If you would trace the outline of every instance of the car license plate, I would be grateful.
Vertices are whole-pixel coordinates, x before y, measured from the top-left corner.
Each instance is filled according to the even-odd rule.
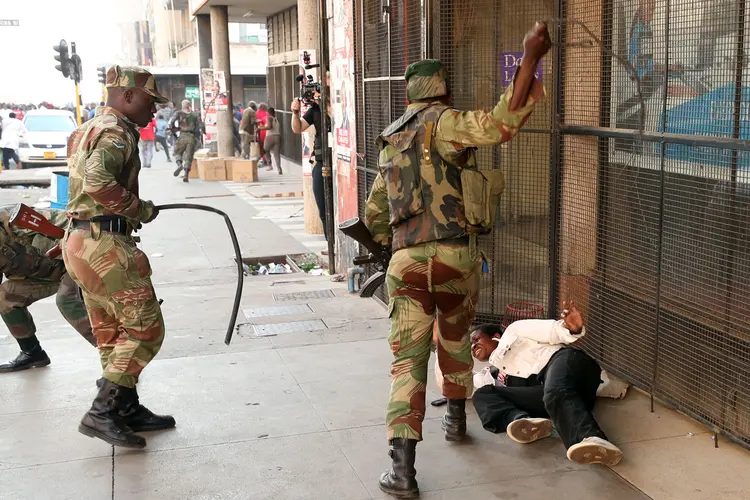
[[[55,159],[56,157],[56,153],[54,152],[44,152],[43,156],[45,160],[46,159]]]

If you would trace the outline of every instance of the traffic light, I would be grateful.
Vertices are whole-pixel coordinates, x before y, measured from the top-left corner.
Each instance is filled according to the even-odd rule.
[[[52,47],[59,54],[53,57],[57,60],[60,64],[56,65],[55,68],[62,73],[65,78],[68,78],[70,75],[70,61],[68,53],[68,47],[66,42],[64,39],[60,41],[59,45]]]
[[[98,77],[98,79],[99,83],[104,84],[102,85],[106,84],[106,67],[104,66],[99,66],[101,67],[97,67]]]
[[[82,73],[82,68],[81,61],[80,57],[76,53],[76,46],[75,42],[71,42],[71,50],[72,54],[70,58],[70,69],[71,77],[77,84],[81,81]]]

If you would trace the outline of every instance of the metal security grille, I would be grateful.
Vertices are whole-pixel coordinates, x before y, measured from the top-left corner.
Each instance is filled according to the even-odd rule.
[[[557,264],[561,296],[577,298],[585,308],[589,332],[583,344],[604,366],[739,442],[750,446],[750,330],[747,321],[750,304],[750,181],[748,155],[750,90],[746,65],[748,6],[740,0],[683,1],[679,0],[567,0],[562,7],[568,18],[560,23],[565,45],[557,48],[563,70],[561,142]],[[593,43],[592,34],[604,44]]]
[[[425,53],[423,14],[424,2],[419,0],[357,0],[355,4],[355,16],[358,20],[355,32],[357,39],[355,54],[358,71],[355,77],[357,81],[357,104],[358,116],[365,116],[364,120],[357,120],[357,127],[359,207],[360,215],[364,216],[364,204],[378,171],[377,166],[378,151],[375,142],[376,136],[405,111],[407,105],[403,75],[408,65],[423,58]],[[385,286],[376,293],[381,300],[386,300]]]
[[[483,274],[477,310],[477,321],[501,323],[507,305],[516,302],[528,302],[547,307],[549,278],[550,198],[550,153],[553,98],[540,105],[519,135],[507,144],[491,148],[481,148],[476,152],[480,170],[501,168],[506,175],[506,189],[502,196],[495,231],[481,238],[480,247],[490,263],[489,273]],[[433,55],[448,66],[454,106],[460,110],[491,109],[498,102],[511,80],[523,49],[522,43],[524,35],[536,20],[554,18],[555,3],[550,1],[532,2],[489,0],[443,0],[434,2],[431,12],[435,29],[432,35]],[[555,86],[552,58],[542,64],[542,80],[549,90]]]
[[[746,446],[750,446],[750,208],[750,72],[747,56],[750,13],[745,0],[425,0],[420,2],[358,0],[357,5],[359,60],[358,124],[360,209],[374,179],[377,154],[373,139],[404,110],[403,66],[424,55],[441,59],[449,68],[455,108],[464,109],[490,108],[498,101],[512,77],[524,33],[538,20],[548,20],[554,45],[539,70],[548,95],[516,138],[506,145],[478,150],[479,168],[501,168],[507,175],[496,229],[480,243],[490,262],[490,272],[483,276],[477,320],[500,322],[509,302],[530,302],[545,306],[547,317],[556,317],[561,299],[575,298],[585,315],[589,334],[579,343],[606,368]]]

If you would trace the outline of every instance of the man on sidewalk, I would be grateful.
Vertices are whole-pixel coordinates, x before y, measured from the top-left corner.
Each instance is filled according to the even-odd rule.
[[[20,352],[15,359],[0,365],[0,373],[12,372],[50,365],[50,360],[36,336],[36,326],[28,307],[37,301],[56,294],[56,303],[63,316],[88,343],[96,345],[86,309],[78,294],[78,288],[66,272],[63,260],[48,257],[44,254],[59,243],[42,234],[10,226],[9,231],[0,229],[0,273],[6,278],[0,285],[0,315],[8,329],[19,345]],[[64,229],[68,224],[68,218],[63,210],[49,209],[41,212],[52,224]],[[0,218],[7,229],[10,216],[17,205],[0,206]]]
[[[241,122],[239,128],[239,133],[241,137],[242,159],[249,159],[251,144],[255,142],[257,119],[257,103],[251,100],[243,113]]]
[[[16,118],[16,112],[10,112],[7,118],[2,120],[0,124],[1,129],[0,136],[0,147],[2,150],[2,165],[4,169],[8,169],[10,160],[13,159],[16,165],[16,168],[20,168],[20,160],[17,153],[20,144],[20,140],[27,132],[26,128],[22,121]]]
[[[204,125],[200,117],[199,113],[192,111],[189,100],[182,100],[182,109],[174,114],[169,123],[170,128],[174,130],[175,126],[179,128],[179,136],[176,142],[174,152],[176,158],[177,168],[173,174],[176,178],[184,170],[183,182],[189,182],[189,174],[192,164],[194,154],[199,144],[199,137],[201,133],[205,133]]]
[[[108,89],[107,105],[97,109],[95,117],[77,129],[71,137],[68,163],[70,174],[68,213],[72,218],[63,246],[63,255],[67,271],[81,288],[97,342],[104,375],[98,382],[99,391],[90,409],[81,420],[79,432],[117,446],[143,449],[147,441],[133,431],[163,429],[175,426],[173,417],[155,415],[140,404],[136,386],[140,373],[158,353],[164,338],[163,317],[151,280],[151,270],[148,258],[136,245],[131,232],[156,218],[158,212],[153,203],[139,198],[138,176],[140,169],[137,126],[145,127],[154,118],[155,104],[168,101],[158,92],[154,76],[144,69],[113,66],[107,72],[106,85]]]
[[[384,130],[378,138],[380,181],[376,180],[368,201],[369,221],[381,221],[376,214],[388,211],[393,253],[387,273],[391,324],[389,342],[394,358],[391,366],[392,382],[386,420],[392,468],[381,475],[379,483],[381,491],[400,498],[411,498],[419,494],[415,467],[416,445],[422,438],[428,364],[434,322],[437,317],[439,335],[437,353],[444,380],[442,390],[449,403],[442,423],[447,441],[461,441],[466,435],[465,403],[472,390],[472,359],[469,347],[469,328],[473,320],[479,286],[481,263],[477,245],[477,234],[488,233],[493,225],[483,214],[495,213],[496,207],[477,202],[470,205],[464,199],[483,200],[482,192],[497,192],[500,176],[478,172],[475,150],[479,146],[492,146],[509,141],[515,136],[545,93],[542,85],[534,76],[537,65],[551,45],[546,25],[538,23],[524,39],[524,56],[513,82],[492,111],[459,112],[450,108],[451,97],[447,69],[437,60],[423,60],[409,66],[405,74],[407,97],[410,103],[404,115]],[[465,176],[476,182],[470,185],[463,181]]]
[[[595,360],[582,351],[568,346],[586,334],[581,315],[571,300],[569,308],[566,302],[560,320],[520,320],[510,324],[503,334],[498,326],[483,325],[471,333],[472,354],[477,360],[488,362],[506,376],[504,384],[494,383],[479,388],[473,395],[473,403],[485,430],[497,433],[505,431],[513,441],[523,445],[550,436],[554,425],[566,447],[568,459],[581,464],[599,463],[612,466],[618,464],[623,454],[614,444],[610,443],[593,416],[592,412],[601,380],[601,369]]]
[[[155,120],[152,120],[146,127],[140,128],[140,140],[139,149],[141,164],[143,168],[150,168],[154,153],[156,139],[156,135],[155,126],[156,128]]]

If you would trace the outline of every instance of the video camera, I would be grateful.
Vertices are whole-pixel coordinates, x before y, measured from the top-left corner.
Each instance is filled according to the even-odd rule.
[[[308,104],[310,104],[315,101],[316,94],[319,94],[321,90],[321,86],[319,82],[315,82],[312,75],[303,75],[301,74],[296,76],[296,81],[300,82],[301,90],[301,99]],[[311,60],[310,54],[306,51],[304,51],[302,56],[305,70],[319,67],[319,64],[310,64]]]

